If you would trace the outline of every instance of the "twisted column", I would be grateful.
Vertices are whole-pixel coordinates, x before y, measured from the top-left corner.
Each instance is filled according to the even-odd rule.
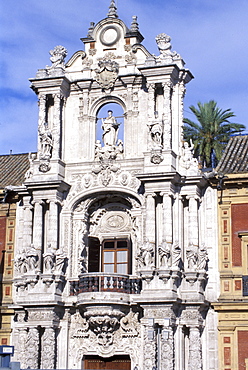
[[[29,328],[28,337],[27,336],[26,355],[26,362],[27,368],[34,369],[38,369],[39,367],[39,332],[37,328],[35,327],[31,327],[33,328]]]
[[[55,329],[52,327],[46,327],[43,334],[42,338],[41,349],[41,368],[44,369],[54,369],[55,367],[55,362],[56,358],[55,353],[56,355],[55,334]]]

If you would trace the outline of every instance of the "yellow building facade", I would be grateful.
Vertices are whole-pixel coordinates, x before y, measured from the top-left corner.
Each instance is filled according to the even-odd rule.
[[[219,245],[220,294],[218,303],[214,304],[215,309],[218,313],[219,355],[219,369],[224,370],[248,370],[248,167],[248,136],[244,135],[239,135],[231,138],[217,169],[218,175],[215,179],[215,183],[218,193]]]

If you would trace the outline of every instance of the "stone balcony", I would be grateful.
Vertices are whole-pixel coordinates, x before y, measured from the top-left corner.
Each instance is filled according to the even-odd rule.
[[[70,296],[77,296],[78,294],[94,292],[112,292],[126,294],[140,294],[142,287],[142,283],[141,279],[129,276],[129,275],[112,274],[108,273],[85,273],[80,276],[78,280],[74,281],[70,281]]]

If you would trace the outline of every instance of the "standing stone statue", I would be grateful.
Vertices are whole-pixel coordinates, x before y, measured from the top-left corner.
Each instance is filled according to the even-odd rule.
[[[169,264],[171,255],[170,247],[168,243],[164,240],[163,241],[160,246],[159,244],[158,251],[160,259],[160,267],[163,267],[167,269],[169,268]]]
[[[46,127],[42,132],[40,129],[39,134],[39,136],[41,144],[41,151],[40,156],[43,158],[51,158],[51,153],[53,145],[53,140],[51,131]]]
[[[206,270],[207,267],[208,257],[207,249],[204,243],[203,243],[199,249],[198,256],[198,270]]]
[[[191,269],[195,269],[197,267],[198,255],[198,250],[197,252],[198,247],[196,246],[191,242],[188,246],[186,250],[186,256],[188,263],[188,268]]]
[[[35,272],[36,266],[37,268],[38,255],[37,251],[32,243],[27,249],[26,252],[26,259],[28,271],[33,272]]]
[[[151,244],[148,240],[145,244],[146,245],[142,245],[140,248],[139,254],[137,256],[138,263],[140,268],[147,268],[149,269],[154,267],[154,249],[152,243]]]
[[[55,261],[55,249],[52,248],[50,243],[48,245],[46,253],[43,254],[44,267],[44,271],[50,273],[52,272],[54,267]]]
[[[108,110],[108,117],[104,120],[102,120],[102,126],[103,132],[102,139],[105,147],[106,146],[112,146],[116,145],[117,138],[118,134],[119,123],[117,123],[116,119],[113,115],[112,116],[113,112],[112,110]]]

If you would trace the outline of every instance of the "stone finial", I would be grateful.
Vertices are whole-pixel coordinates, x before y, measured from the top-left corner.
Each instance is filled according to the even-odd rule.
[[[138,32],[139,30],[139,26],[137,20],[137,16],[132,16],[132,20],[131,29],[132,32]]]
[[[94,29],[95,23],[94,22],[90,22],[90,26],[88,30],[88,37],[91,37],[92,35],[92,33]]]
[[[109,7],[109,11],[107,16],[110,18],[118,18],[117,9],[115,2],[115,0],[111,0],[110,6]]]

